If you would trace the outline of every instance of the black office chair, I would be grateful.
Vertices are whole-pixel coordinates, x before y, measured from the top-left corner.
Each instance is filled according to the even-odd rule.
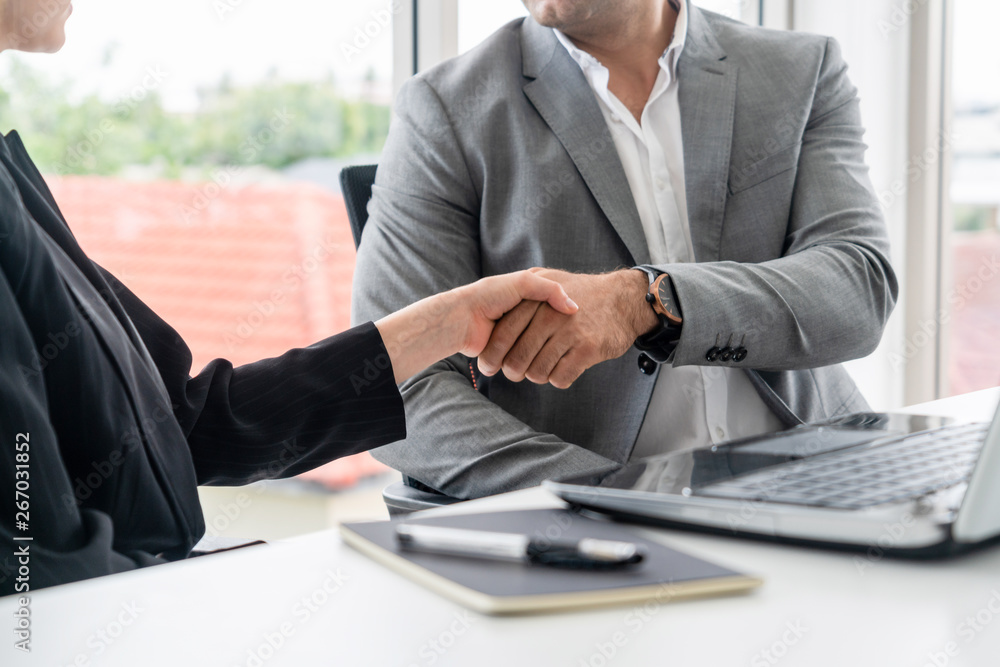
[[[356,247],[360,244],[363,228],[368,218],[367,205],[372,195],[372,186],[376,177],[377,165],[359,165],[346,167],[340,171],[339,179],[347,210],[353,236]]]
[[[367,205],[370,199],[377,169],[377,165],[346,166],[340,173],[340,182],[356,247],[360,245],[363,229],[368,217]],[[401,516],[415,511],[434,508],[459,502],[458,499],[439,493],[421,485],[418,481],[404,476],[404,481],[391,484],[383,490],[383,499],[391,516]]]

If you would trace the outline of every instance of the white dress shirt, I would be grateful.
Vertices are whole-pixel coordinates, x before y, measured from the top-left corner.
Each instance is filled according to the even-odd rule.
[[[672,42],[658,60],[660,71],[638,122],[627,108],[609,89],[609,71],[596,58],[575,46],[564,33],[554,30],[557,37],[580,67],[595,94],[610,131],[633,196],[645,234],[652,264],[659,265],[694,261],[687,208],[680,109],[678,100],[677,65],[686,40],[688,19],[686,0],[682,0]],[[778,430],[784,427],[764,403],[742,370],[718,367],[683,366],[675,368],[664,363],[660,370],[649,406],[632,454],[633,459],[665,452],[720,443],[724,441]],[[685,317],[698,317],[698,313],[683,311]]]

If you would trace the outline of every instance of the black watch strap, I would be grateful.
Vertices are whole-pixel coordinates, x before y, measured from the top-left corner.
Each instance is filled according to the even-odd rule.
[[[681,327],[670,322],[668,318],[654,309],[654,313],[660,323],[660,327],[651,332],[637,338],[634,343],[636,348],[645,352],[654,360],[661,364],[669,358],[679,341],[681,334]],[[655,297],[652,293],[653,282],[663,273],[646,266],[637,266],[633,269],[643,271],[648,276],[649,286],[647,290],[646,299],[652,309]]]

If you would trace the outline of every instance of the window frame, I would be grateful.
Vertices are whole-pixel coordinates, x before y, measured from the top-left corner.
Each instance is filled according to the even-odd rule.
[[[949,318],[945,296],[950,285],[951,267],[950,255],[952,218],[949,193],[951,162],[948,139],[952,132],[951,76],[954,8],[944,0],[930,0],[918,5],[910,20],[908,156],[919,156],[936,152],[940,156],[934,169],[924,169],[914,178],[909,179],[906,195],[907,212],[904,317],[904,402],[909,405],[943,398],[947,385]]]

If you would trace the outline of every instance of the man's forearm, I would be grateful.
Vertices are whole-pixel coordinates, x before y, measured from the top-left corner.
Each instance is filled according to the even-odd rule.
[[[611,459],[526,423],[474,389],[469,377],[467,361],[464,357],[455,357],[439,363],[419,373],[401,386],[407,413],[407,439],[371,451],[376,459],[441,492],[457,498],[473,498],[535,486],[550,478],[582,475],[607,469],[616,463]],[[518,391],[536,392],[553,390],[531,385],[518,387]],[[506,382],[498,378],[495,383]]]

